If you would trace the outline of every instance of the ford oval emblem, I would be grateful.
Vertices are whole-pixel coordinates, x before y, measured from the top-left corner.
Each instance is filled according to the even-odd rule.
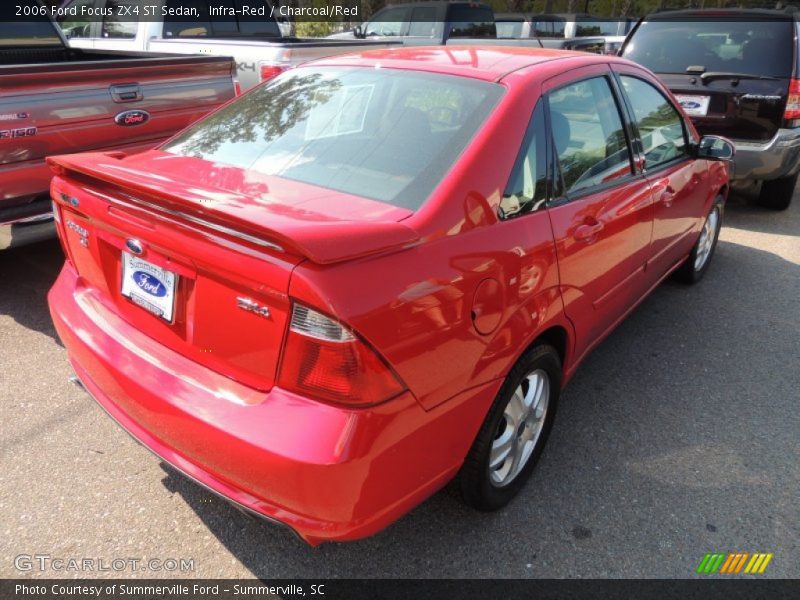
[[[167,292],[166,286],[161,281],[151,274],[141,271],[135,271],[133,274],[133,279],[137,286],[143,291],[153,296],[160,297],[166,296]]]
[[[698,102],[692,101],[684,101],[681,105],[685,108],[693,109],[696,108],[700,108],[701,106]]]
[[[144,248],[141,242],[137,240],[133,239],[128,239],[125,243],[127,248],[135,255],[140,255],[144,252]]]
[[[151,115],[147,112],[142,110],[129,110],[116,115],[115,120],[116,123],[121,126],[129,127],[141,125],[149,121]]]

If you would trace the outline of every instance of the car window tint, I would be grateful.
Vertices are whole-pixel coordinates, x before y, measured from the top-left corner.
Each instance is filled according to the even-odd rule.
[[[404,7],[390,8],[380,11],[372,20],[367,23],[365,34],[367,36],[397,36],[402,35],[404,25],[409,17],[409,9]]]
[[[682,118],[670,102],[651,84],[632,76],[622,76],[621,81],[632,106],[646,158],[646,168],[651,169],[661,164],[689,155]]]
[[[102,27],[102,37],[106,38],[123,39],[131,39],[135,38],[138,27],[138,19],[136,15],[136,8],[143,4],[142,0],[107,0],[106,5],[107,16],[104,15]]]
[[[437,30],[437,12],[435,7],[419,7],[412,10],[411,21],[408,34],[409,36],[428,37],[435,37]]]
[[[567,194],[591,187],[601,185],[630,174],[632,170],[629,152],[619,111],[608,81],[605,77],[596,77],[568,85],[550,93],[549,98],[553,139],[562,174],[564,189]]]
[[[503,21],[499,19],[496,23],[497,37],[507,39],[521,38],[524,24],[524,21],[510,20]]]
[[[65,15],[57,20],[65,36],[70,39],[88,38],[92,36],[92,21],[90,17],[84,15],[84,10],[94,8],[95,0],[77,0],[68,5],[69,11],[65,11]],[[75,14],[70,13],[74,10]]]
[[[281,37],[280,28],[276,20],[270,16],[270,7],[266,4],[265,0],[235,0],[237,14],[242,15],[246,9],[249,14],[259,14],[258,11],[262,10],[266,7],[266,17],[252,17],[239,19],[239,33],[244,36],[263,37]],[[215,34],[219,35],[215,21],[214,26]]]
[[[503,88],[495,84],[462,77],[388,69],[379,69],[309,66],[288,71],[191,127],[162,148],[169,153],[194,157],[377,200],[413,210],[419,207],[434,190],[481,126],[501,96]]]
[[[656,73],[669,73],[684,74],[689,66],[711,72],[738,73],[779,77],[789,77],[792,73],[794,33],[791,19],[773,20],[762,19],[750,21],[733,19],[708,20],[699,19],[695,21],[680,21],[656,20],[642,23],[626,46],[623,56],[645,66]]]
[[[499,215],[501,219],[506,219],[535,211],[543,206],[547,198],[547,188],[545,140],[546,130],[545,125],[543,103],[539,102],[535,110],[524,139],[521,150],[514,167],[510,180],[500,204]]]
[[[164,23],[164,38],[181,37],[203,37],[211,35],[211,25],[209,17],[208,2],[204,0],[167,0],[165,6],[169,10],[181,7],[195,10],[200,18],[187,20],[178,16],[166,16]],[[227,18],[219,18],[219,27],[224,31],[230,30],[231,26],[237,30],[236,24]]]
[[[450,38],[465,37],[472,37],[479,38],[483,37],[496,38],[496,30],[494,16],[491,8],[475,4],[454,4],[449,6],[448,19],[451,22],[449,36]]]

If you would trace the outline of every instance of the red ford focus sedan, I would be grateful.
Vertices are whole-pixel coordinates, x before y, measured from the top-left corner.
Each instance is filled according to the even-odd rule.
[[[466,503],[483,510],[499,509],[514,497],[531,474],[553,424],[560,393],[584,357],[671,272],[688,282],[700,280],[709,265],[720,228],[732,146],[722,138],[700,138],[673,98],[650,72],[623,59],[567,52],[494,47],[427,47],[377,51],[323,60],[291,70],[236,100],[153,151],[141,155],[87,154],[53,158],[52,198],[67,262],[49,296],[52,315],[80,382],[111,416],[138,441],[185,474],[251,512],[287,525],[309,543],[360,538],[382,529],[457,476]]]

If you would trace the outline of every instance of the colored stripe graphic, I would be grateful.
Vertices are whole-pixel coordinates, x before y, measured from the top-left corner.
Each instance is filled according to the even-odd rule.
[[[706,553],[695,571],[699,574],[740,574],[744,568],[743,574],[763,574],[774,555],[773,553],[757,553],[736,552],[727,554],[717,553]]]

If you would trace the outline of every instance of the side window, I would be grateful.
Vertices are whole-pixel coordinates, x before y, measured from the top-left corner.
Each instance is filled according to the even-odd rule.
[[[92,21],[90,17],[81,16],[85,14],[84,8],[94,8],[95,0],[76,0],[69,4],[65,16],[58,18],[58,22],[65,36],[69,39],[89,38],[92,37]],[[75,11],[74,15],[68,13]]]
[[[409,17],[409,10],[403,7],[385,9],[376,14],[375,18],[367,23],[365,34],[367,37],[372,36],[398,36],[402,35],[403,28]]]
[[[167,0],[165,6],[168,10],[183,7],[196,10],[200,18],[187,20],[180,17],[165,17],[163,33],[165,38],[184,37],[205,37],[211,35],[211,25],[209,17],[208,2],[204,0]],[[226,17],[219,19],[217,25],[222,33],[238,33],[238,27],[235,20]],[[219,3],[228,7],[232,2]]]
[[[141,0],[107,0],[106,5],[106,10],[109,14],[103,18],[102,29],[102,38],[125,39],[135,39],[138,26],[138,19],[135,15],[135,8],[142,4]]]
[[[601,76],[577,82],[558,89],[549,94],[549,102],[554,146],[560,167],[563,189],[568,194],[607,183],[632,174],[632,164],[620,113],[607,79]]]
[[[662,93],[649,83],[635,77],[622,75],[621,81],[632,107],[646,159],[645,164],[646,168],[651,169],[678,158],[689,156],[689,147],[686,140],[683,120],[678,112]]]
[[[83,16],[85,13],[84,8],[94,8],[94,4],[95,0],[76,0],[69,4],[64,16],[58,18],[58,23],[67,39],[86,38],[92,37],[92,21],[90,17]],[[68,14],[74,10],[74,15]]]
[[[535,110],[524,139],[521,150],[500,204],[499,217],[504,220],[535,211],[543,207],[547,197],[545,126],[543,102],[539,102]]]
[[[437,28],[436,7],[419,7],[413,9],[411,19],[408,35],[415,37],[435,37]]]

